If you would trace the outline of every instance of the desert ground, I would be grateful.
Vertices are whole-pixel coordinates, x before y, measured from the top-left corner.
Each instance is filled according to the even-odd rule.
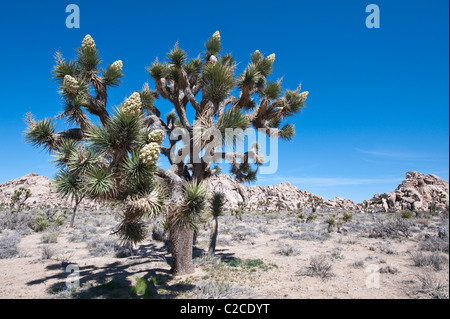
[[[210,232],[207,221],[199,226],[194,251],[195,274],[175,277],[170,274],[171,260],[163,217],[148,221],[148,238],[136,247],[123,246],[112,232],[120,219],[120,212],[114,209],[81,211],[77,215],[74,228],[69,228],[70,212],[56,209],[13,212],[4,208],[0,213],[0,298],[265,298],[269,299],[288,298],[359,298],[369,299],[449,298],[448,239],[449,220],[447,211],[432,215],[424,213],[370,213],[325,209],[320,209],[314,213],[309,209],[284,211],[245,211],[240,215],[228,210],[219,220],[219,234],[215,257],[207,256]],[[70,270],[79,268],[79,282]]]

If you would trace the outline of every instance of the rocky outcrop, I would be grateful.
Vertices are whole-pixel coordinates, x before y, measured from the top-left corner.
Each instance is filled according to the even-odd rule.
[[[379,194],[373,197],[376,204],[381,202],[381,204],[384,210],[407,210],[428,211],[434,207],[445,208],[449,205],[449,182],[444,180],[433,174],[427,175],[414,171],[406,172],[406,178],[395,190],[390,193],[381,195]]]
[[[282,208],[289,209],[295,209],[300,206],[304,206],[314,194],[306,191],[302,191],[289,183],[284,183],[276,185],[266,186],[261,186],[257,185],[249,187],[241,184],[230,175],[222,174],[211,178],[207,181],[209,193],[220,192],[225,193],[226,205],[229,208],[237,208],[239,202],[244,202],[249,209],[266,210],[273,210]]]
[[[324,203],[327,207],[339,209],[348,210],[355,210],[358,208],[357,204],[350,200],[342,197],[336,197],[334,198],[329,200]]]
[[[9,206],[11,202],[11,197],[15,191],[21,188],[29,189],[32,195],[26,200],[24,204],[34,208],[72,207],[70,200],[63,199],[60,195],[56,193],[52,184],[52,180],[44,176],[41,176],[34,173],[31,173],[22,177],[0,184],[0,204]],[[98,204],[88,201],[82,201],[80,208],[98,208]]]

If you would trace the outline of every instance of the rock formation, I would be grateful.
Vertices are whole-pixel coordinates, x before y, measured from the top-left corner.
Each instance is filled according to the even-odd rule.
[[[34,173],[30,173],[22,177],[0,184],[0,205],[4,205],[9,206],[11,201],[11,197],[15,190],[17,190],[22,187],[30,190],[31,196],[26,200],[25,205],[35,208],[71,207],[72,205],[69,200],[63,199],[60,195],[56,193],[52,184],[52,180],[44,176],[41,176]],[[98,208],[98,204],[88,201],[82,201],[80,208]]]
[[[397,189],[387,194],[376,194],[372,200],[375,204],[381,204],[384,210],[407,210],[428,211],[434,207],[439,208],[448,209],[449,199],[449,182],[444,180],[433,174],[425,175],[414,171],[406,172],[406,178],[397,188]]]

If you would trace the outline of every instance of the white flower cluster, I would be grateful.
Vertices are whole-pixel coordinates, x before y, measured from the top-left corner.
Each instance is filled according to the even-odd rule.
[[[274,63],[275,59],[275,54],[274,53],[270,55],[266,58],[270,61],[271,61],[272,65]]]
[[[253,143],[251,151],[254,153],[253,159],[256,165],[262,165],[266,162],[265,157],[262,153],[259,152],[260,147],[258,143],[256,142],[254,143]]]
[[[299,94],[300,98],[304,101],[306,101],[307,97],[309,94],[309,92],[307,91],[305,91]]]
[[[122,106],[124,112],[130,114],[136,115],[136,116],[141,114],[142,110],[141,109],[142,102],[141,101],[140,95],[138,92],[134,92],[128,99],[126,99]]]
[[[157,143],[153,142],[144,146],[141,151],[140,155],[140,159],[144,165],[150,166],[154,164],[158,161],[160,152],[160,145]]]
[[[220,42],[221,38],[220,33],[221,32],[217,31],[213,34],[212,38],[215,39],[219,40]]]
[[[156,143],[160,145],[162,144],[164,137],[164,131],[162,130],[154,130],[150,132],[148,136],[150,141],[151,142]]]
[[[82,50],[85,51],[92,51],[96,49],[96,47],[94,39],[88,34],[89,35],[86,35],[82,42]]]
[[[76,79],[69,75],[65,75],[63,82],[64,89],[68,92],[72,94],[76,94],[78,92],[79,86],[78,82]]]
[[[123,67],[123,63],[122,60],[117,60],[119,61],[115,61],[111,66],[113,68],[120,72],[121,72]]]
[[[158,194],[156,191],[152,191],[151,193],[142,197],[132,196],[128,196],[126,200],[126,205],[134,210],[137,210],[142,212],[146,212],[151,211],[158,201]]]

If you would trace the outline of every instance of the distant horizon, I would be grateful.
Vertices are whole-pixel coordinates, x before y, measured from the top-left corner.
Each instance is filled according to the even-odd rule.
[[[261,185],[257,183],[244,183],[243,185],[248,187],[257,186],[263,186],[261,187],[270,186],[274,186],[288,183],[289,184],[295,186],[298,190],[302,191],[306,191],[315,195],[320,195],[310,191],[307,189],[303,189],[298,186],[299,185],[294,184],[289,181],[283,181],[285,182],[280,182],[275,184],[265,185]],[[366,198],[362,200],[358,201],[355,201],[350,198],[338,195],[328,198],[323,197],[325,201],[333,199],[338,197],[348,199],[352,201],[356,204],[362,203],[365,200],[370,200],[374,195],[378,194],[389,193],[398,188],[396,186],[396,188],[389,191],[377,193],[373,194],[370,198]],[[0,179],[0,185],[18,179],[22,178],[28,175],[35,174],[38,176],[42,176],[50,179],[53,180],[53,178],[48,176],[39,174],[34,172],[29,173],[16,178],[11,179],[7,181],[1,181]],[[416,172],[418,171],[409,171],[405,173],[405,177],[401,180],[397,186],[399,186],[406,178],[406,174],[409,172]],[[424,175],[434,175],[443,180],[448,182],[448,180],[446,180],[435,174],[424,174],[420,172],[418,172]],[[223,173],[217,175],[227,175],[232,177],[233,178],[234,177],[229,174]]]

